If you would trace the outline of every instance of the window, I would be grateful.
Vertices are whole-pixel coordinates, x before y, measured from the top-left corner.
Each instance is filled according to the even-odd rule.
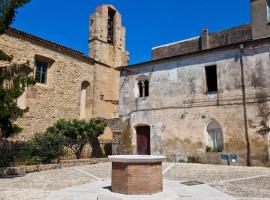
[[[217,72],[216,65],[211,66],[205,67],[206,79],[207,92],[216,92],[218,91],[217,80]]]
[[[46,84],[47,82],[47,77],[48,63],[38,60],[36,60],[36,69],[35,78],[38,83],[41,83]]]
[[[139,97],[148,97],[149,95],[149,81],[147,80],[143,80],[138,82],[139,92]]]
[[[110,8],[109,7],[108,14],[108,33],[107,40],[109,44],[113,44],[114,42],[114,24],[115,10],[114,10]]]
[[[267,0],[267,22],[270,23],[270,0]]]

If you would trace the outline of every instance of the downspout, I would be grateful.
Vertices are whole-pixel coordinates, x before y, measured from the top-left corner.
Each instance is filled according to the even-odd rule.
[[[248,130],[247,115],[246,95],[245,79],[244,68],[243,56],[244,50],[244,46],[242,43],[240,46],[240,56],[241,74],[241,82],[242,88],[241,86],[243,98],[243,108],[244,126],[245,135],[246,145],[246,158],[247,166],[251,166],[250,149],[250,142]]]
[[[92,112],[92,118],[94,118],[95,109],[95,105],[96,97],[95,98],[96,91],[95,87],[96,83],[96,61],[93,66],[94,70],[93,75],[94,73],[93,82],[93,97]]]

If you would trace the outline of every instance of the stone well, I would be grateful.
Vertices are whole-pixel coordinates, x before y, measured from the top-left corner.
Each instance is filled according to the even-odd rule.
[[[109,156],[109,160],[112,161],[112,192],[130,195],[142,195],[158,193],[163,191],[162,161],[167,158],[163,156],[141,155],[120,155],[118,156]]]

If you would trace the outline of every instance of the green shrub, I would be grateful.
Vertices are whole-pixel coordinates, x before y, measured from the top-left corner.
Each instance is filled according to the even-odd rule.
[[[2,143],[0,149],[0,167],[7,167],[11,166],[14,162],[14,158],[11,151],[10,150],[6,144]]]
[[[59,159],[60,156],[64,154],[64,139],[61,135],[57,135],[53,134],[46,132],[48,133],[39,134],[34,137],[31,142],[34,148],[35,153],[34,151],[35,159],[39,162],[44,164],[51,163],[55,160],[58,159]]]
[[[66,146],[72,150],[76,156],[77,159],[80,159],[82,151],[85,145],[90,142],[92,147],[92,152],[94,155],[98,155],[102,153],[100,147],[99,143],[97,138],[103,133],[107,123],[102,120],[92,119],[90,121],[78,120],[60,120],[51,127],[50,126],[47,130],[47,134],[53,135],[56,137],[62,138],[64,141]]]
[[[34,159],[33,158],[34,152],[34,148],[32,144],[27,142],[14,142],[4,141],[0,143],[0,167],[7,167],[19,165],[24,165],[35,164],[38,162]]]
[[[207,146],[206,147],[206,152],[222,152],[223,150],[223,148],[221,147],[211,148],[213,147]]]

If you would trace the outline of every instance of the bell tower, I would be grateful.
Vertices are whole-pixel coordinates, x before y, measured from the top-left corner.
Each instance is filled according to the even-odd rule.
[[[125,36],[126,32],[124,27],[122,26],[121,17],[120,13],[116,10],[114,6],[110,5],[104,5],[97,7],[96,11],[90,18],[89,43],[89,56],[97,61],[94,67],[94,78],[93,87],[94,85],[93,94],[94,99],[93,108],[93,117],[100,117],[108,119],[118,118],[118,104],[119,98],[120,76],[120,72],[115,68],[128,65],[129,55],[125,48]]]
[[[127,66],[129,58],[129,53],[125,49],[125,29],[122,25],[120,13],[116,10],[114,6],[110,5],[104,5],[97,7],[96,11],[90,18],[90,23],[89,46],[89,56],[96,60],[106,64],[113,68],[121,66]]]
[[[251,4],[251,13],[252,23],[251,21],[252,29],[252,39],[254,40],[262,38],[270,37],[270,0],[250,0]]]

